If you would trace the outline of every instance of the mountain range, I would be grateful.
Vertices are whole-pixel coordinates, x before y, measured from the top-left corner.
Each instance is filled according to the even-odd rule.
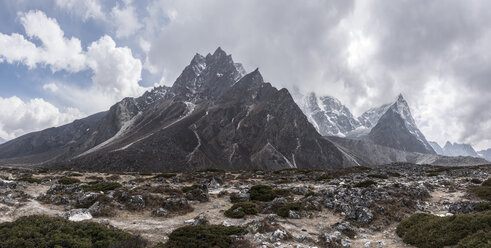
[[[397,149],[403,151],[436,154],[432,147],[418,128],[411,114],[410,109],[404,97],[400,94],[395,102],[370,109],[356,118],[352,115],[348,108],[335,98],[330,96],[322,96],[318,97],[315,93],[310,93],[303,97],[297,98],[298,103],[309,120],[323,136],[335,136],[367,140],[372,142],[372,143]]]
[[[437,155],[415,124],[406,101],[401,94],[394,103],[369,110],[355,119],[348,108],[332,97],[318,97],[312,93],[296,102],[287,89],[278,89],[264,81],[258,69],[248,73],[225,52],[219,47],[214,53],[203,56],[197,53],[171,87],[165,86],[157,87],[136,98],[125,98],[111,107],[108,111],[95,114],[66,125],[24,135],[0,145],[0,163],[10,165],[68,166],[80,169],[114,171],[184,171],[214,168],[231,170],[300,168],[319,169],[337,168],[395,162],[428,163],[445,165],[456,164],[481,164],[486,162],[479,158],[453,158]]]
[[[491,161],[491,148],[486,150],[477,151],[469,144],[458,143],[454,143],[447,141],[444,146],[443,148],[436,142],[430,142],[431,145],[436,152],[440,155],[455,157],[458,156],[463,156],[480,157],[485,159],[489,161]]]
[[[93,115],[64,126],[25,135],[0,145],[0,158],[6,163],[54,164],[87,169],[124,170],[128,171],[135,170],[157,171],[162,170],[195,170],[207,168],[236,169],[278,169],[295,167],[320,169],[351,166],[356,165],[330,142],[322,137],[309,122],[286,89],[279,90],[264,81],[258,69],[244,76],[244,70],[240,64],[234,63],[231,56],[219,48],[214,53],[204,56],[196,54],[189,64],[171,87],[162,86],[154,89],[137,98],[126,98],[111,107],[109,111]]]

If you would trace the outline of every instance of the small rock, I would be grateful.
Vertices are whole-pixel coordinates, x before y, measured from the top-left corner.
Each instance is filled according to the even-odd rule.
[[[133,207],[138,208],[145,208],[145,200],[144,200],[142,195],[135,195],[130,198],[130,203]]]
[[[160,209],[155,210],[154,214],[155,216],[164,217],[168,215],[168,211],[167,210],[163,208],[158,208]]]
[[[64,215],[63,213],[63,217],[71,221],[75,221],[75,222],[92,219],[92,216],[88,209],[74,209],[69,211],[67,211]]]
[[[298,211],[290,210],[289,211],[289,218],[294,219],[301,219],[301,216],[299,212]]]
[[[234,223],[232,221],[228,220],[224,220],[222,223],[223,226],[228,226],[226,227],[233,226],[234,226]]]

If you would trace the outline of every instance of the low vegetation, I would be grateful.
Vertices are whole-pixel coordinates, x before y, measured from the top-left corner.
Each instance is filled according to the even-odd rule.
[[[482,183],[481,186],[473,187],[469,189],[469,192],[474,195],[483,200],[490,201],[491,201],[491,180],[489,179],[488,179]]]
[[[75,184],[76,183],[80,183],[81,181],[79,179],[75,178],[68,177],[64,177],[59,179],[58,178],[58,183],[65,185]]]
[[[276,196],[273,191],[272,187],[267,185],[255,185],[254,187],[253,185],[249,191],[251,201],[260,201],[267,202],[273,200]]]
[[[42,181],[41,179],[29,177],[24,177],[17,179],[17,181],[21,181],[31,183],[36,183],[40,184]]]
[[[239,202],[241,203],[236,203],[229,209],[224,212],[225,216],[231,218],[242,218],[247,215],[253,215],[258,213],[257,208],[255,203],[251,202]]]
[[[41,216],[31,216],[27,217],[22,217],[13,222],[8,222],[0,224],[0,247],[18,248],[31,247],[72,247],[83,248],[124,247],[143,247],[147,244],[145,241],[128,233],[116,229],[108,228],[93,222],[72,222],[61,218],[57,218]]]
[[[123,186],[119,183],[115,182],[92,182],[94,183],[90,183],[87,185],[83,185],[82,188],[83,189],[86,191],[91,192],[105,192],[116,189],[121,187]]]
[[[202,248],[206,247],[227,248],[231,246],[234,240],[230,235],[240,235],[246,233],[245,228],[233,226],[228,227],[220,225],[200,225],[196,226],[186,226],[176,229],[169,235],[169,239],[166,244],[158,247],[175,248]]]
[[[457,245],[457,247],[490,247],[490,240],[485,237],[489,237],[491,232],[491,211],[483,214],[465,214],[446,217],[439,217],[434,215],[419,213],[403,220],[397,228],[397,233],[406,243],[414,245],[421,248],[436,248]]]
[[[277,210],[276,213],[277,215],[285,218],[289,217],[289,214],[290,210],[295,211],[300,211],[302,208],[302,204],[298,202],[292,202],[294,203],[289,203],[282,207]]]

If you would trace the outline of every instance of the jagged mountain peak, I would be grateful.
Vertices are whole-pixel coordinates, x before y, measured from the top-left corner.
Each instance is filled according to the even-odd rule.
[[[172,87],[172,90],[175,94],[185,96],[189,102],[198,102],[204,99],[218,96],[239,80],[245,73],[245,71],[240,63],[234,63],[233,58],[220,48],[219,48],[212,54],[214,55],[208,54],[205,58],[199,54],[195,55],[188,66],[186,66],[182,73],[176,80]]]
[[[355,119],[347,107],[342,104],[339,100],[331,96],[326,95],[320,96],[313,92],[311,92],[303,96],[297,97],[297,102],[309,120],[311,122],[321,135],[328,136],[336,135],[337,136],[342,136],[360,126],[359,122]]]

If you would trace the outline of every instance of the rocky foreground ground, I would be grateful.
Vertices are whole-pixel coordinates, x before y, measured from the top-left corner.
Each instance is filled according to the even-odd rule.
[[[187,173],[114,173],[79,172],[68,170],[37,170],[17,168],[2,168],[0,175],[0,222],[12,222],[24,216],[36,215],[55,216],[78,222],[93,222],[119,229],[142,238],[146,246],[151,247],[165,244],[174,230],[184,226],[205,226],[210,225],[239,226],[243,228],[239,234],[229,236],[232,247],[413,247],[396,234],[396,229],[401,220],[416,213],[425,213],[442,216],[489,211],[489,194],[472,191],[488,179],[491,166],[449,168],[406,164],[392,164],[373,169],[363,167],[326,171],[315,171],[296,169],[277,171],[253,171],[227,172],[215,170]]]

